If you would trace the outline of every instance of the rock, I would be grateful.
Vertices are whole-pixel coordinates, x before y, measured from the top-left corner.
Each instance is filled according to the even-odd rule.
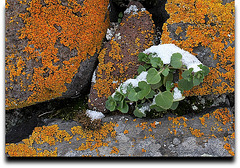
[[[99,64],[95,72],[89,96],[89,102],[88,104],[90,109],[99,111],[104,112],[108,112],[105,108],[105,103],[108,96],[110,96],[119,85],[121,83],[130,78],[133,78],[137,73],[138,66],[141,64],[138,61],[138,53],[142,52],[147,48],[152,45],[153,36],[154,32],[154,25],[151,16],[147,10],[138,2],[133,1],[129,3],[128,7],[125,11],[122,20],[119,27],[110,41],[106,43],[99,56]]]
[[[35,128],[30,137],[18,143],[6,144],[5,152],[7,156],[63,156],[71,157],[90,156],[104,156],[108,157],[123,156],[127,157],[130,156],[141,157],[145,156],[158,157],[184,157],[188,156],[203,157],[207,156],[216,157],[230,157],[234,156],[235,148],[235,143],[234,116],[233,111],[227,108],[219,108],[204,114],[200,114],[197,116],[185,115],[180,117],[170,114],[168,114],[162,118],[148,119],[134,118],[128,115],[119,115],[109,116],[102,119],[102,127],[97,130],[84,130],[80,124],[74,121],[63,121],[59,119],[45,120],[44,126]]]
[[[6,34],[5,39],[6,43],[5,74],[6,78],[5,82],[6,110],[20,108],[41,102],[57,98],[76,97],[85,94],[89,91],[89,87],[92,75],[97,63],[97,56],[100,50],[103,38],[105,37],[106,30],[109,24],[108,5],[108,0],[74,0],[69,3],[65,0],[24,0],[22,1],[6,0],[6,19],[5,23],[6,29]]]
[[[219,94],[230,93],[234,92],[235,72],[235,62],[234,58],[235,52],[234,19],[235,21],[234,12],[234,0],[216,1],[204,1],[198,0],[194,3],[190,3],[186,0],[179,2],[172,0],[167,0],[166,6],[166,10],[170,16],[166,23],[163,24],[162,43],[174,43],[179,47],[192,53],[205,65],[210,66],[210,73],[204,80],[202,85],[194,87],[191,91],[185,92],[186,96]]]
[[[181,142],[178,138],[174,138],[173,141],[174,146],[175,145],[179,145]]]

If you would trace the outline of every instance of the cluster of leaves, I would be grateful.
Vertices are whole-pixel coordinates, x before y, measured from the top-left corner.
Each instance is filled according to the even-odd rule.
[[[128,113],[129,109],[129,105],[135,105],[135,109],[132,113],[137,117],[147,117],[145,112],[147,105],[149,108],[149,110],[154,110],[158,112],[165,111],[169,109],[174,110],[176,109],[180,101],[184,99],[184,97],[174,99],[174,88],[176,87],[182,94],[184,90],[190,90],[194,86],[198,85],[202,82],[204,78],[209,72],[209,68],[201,64],[197,66],[202,70],[197,72],[193,73],[193,68],[187,69],[185,65],[182,64],[182,55],[179,53],[174,53],[171,57],[170,64],[164,64],[160,57],[157,57],[155,53],[146,54],[144,53],[140,53],[137,59],[141,62],[144,62],[144,65],[140,65],[137,71],[139,75],[144,72],[147,73],[146,81],[138,81],[138,87],[134,87],[130,82],[127,87],[124,92],[121,84],[120,89],[116,90],[112,96],[109,96],[106,102],[106,108],[111,111],[119,110],[123,113]],[[174,81],[174,73],[181,71],[181,75],[182,77],[179,81]],[[173,84],[177,82],[177,86]]]

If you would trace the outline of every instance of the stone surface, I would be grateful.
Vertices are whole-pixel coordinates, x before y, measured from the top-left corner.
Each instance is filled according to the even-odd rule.
[[[190,91],[185,93],[187,96],[198,95],[206,95],[230,93],[234,92],[235,83],[235,41],[234,30],[235,17],[234,0],[214,1],[198,0],[193,3],[186,0],[181,1],[167,0],[166,7],[165,8],[170,17],[163,26],[163,31],[161,39],[163,44],[168,43],[173,43],[181,48],[190,52],[196,56],[203,64],[210,67],[210,73],[204,80],[203,84],[195,87]]]
[[[6,18],[5,22],[6,30],[5,38],[6,46],[5,70],[6,104],[6,110],[20,108],[56,98],[76,97],[85,94],[89,91],[91,78],[97,63],[97,57],[109,23],[108,6],[108,0],[74,0],[70,1],[66,0],[24,0],[20,1],[12,0],[6,0]]]
[[[103,125],[101,129],[93,131],[91,130],[83,130],[79,123],[72,121],[63,121],[58,119],[44,120],[45,126],[36,128],[30,137],[22,142],[14,144],[6,144],[6,152],[7,156],[58,156],[69,157],[92,156],[103,156],[118,157],[118,156],[161,157],[230,157],[234,156],[235,148],[235,136],[234,115],[232,110],[227,108],[221,108],[212,110],[207,113],[193,116],[185,115],[180,117],[170,114],[165,115],[163,118],[147,119],[134,118],[128,115],[119,115],[109,116],[102,119]],[[24,153],[21,151],[27,151]]]
[[[138,2],[134,1],[130,2],[126,11],[130,12],[125,12],[119,27],[110,41],[106,43],[104,47],[99,55],[99,64],[95,72],[94,79],[92,83],[91,90],[89,96],[89,108],[97,111],[106,112],[105,106],[105,102],[108,96],[110,96],[118,86],[121,83],[130,78],[133,78],[137,73],[138,66],[141,64],[138,61],[138,53],[142,52],[145,49],[152,45],[153,36],[154,32],[154,26],[153,21],[149,12]]]

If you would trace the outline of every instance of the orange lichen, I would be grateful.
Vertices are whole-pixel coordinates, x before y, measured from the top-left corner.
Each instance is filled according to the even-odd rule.
[[[146,151],[143,147],[142,150],[143,153],[146,152]]]
[[[199,121],[200,120],[202,125],[205,126],[207,126],[207,124],[205,124],[205,117],[209,119],[210,116],[208,112],[207,114],[205,114],[201,117],[199,117]]]
[[[136,128],[141,127],[143,131],[144,130],[148,128],[147,122],[143,122],[141,123],[140,123],[135,126]]]
[[[173,122],[171,123],[174,125],[181,126],[179,125],[183,125],[185,128],[186,126],[186,121],[187,121],[189,120],[184,117],[168,117],[168,120]],[[181,119],[183,122],[184,123],[179,122]]]
[[[228,109],[226,108],[222,108],[224,109],[218,109],[213,112],[214,117],[219,121],[222,122],[223,125],[226,125],[226,123],[229,123],[231,119],[231,116]]]
[[[41,150],[37,149],[37,151],[33,146],[32,147],[33,143],[40,144],[46,143],[50,145],[55,145],[56,142],[60,142],[69,138],[71,136],[64,130],[59,130],[57,125],[54,125],[50,126],[36,127],[33,132],[31,136],[27,139],[23,139],[22,142],[23,143],[16,144],[10,143],[12,144],[6,144],[5,151],[9,156],[18,157],[29,157],[48,156],[57,156],[57,148],[53,151],[44,150],[44,152],[38,152]]]
[[[209,75],[205,78],[203,84],[200,86],[196,86],[191,90],[185,92],[185,96],[215,94],[221,94],[229,92],[230,93],[234,91],[235,73],[234,67],[235,53],[235,47],[232,47],[235,41],[234,28],[235,21],[234,16],[235,11],[234,6],[234,1],[227,3],[223,5],[221,0],[183,0],[168,0],[166,7],[167,12],[170,14],[170,18],[167,21],[163,26],[162,41],[163,44],[168,43],[173,43],[182,48],[196,55],[192,50],[196,47],[202,46],[210,49],[212,54],[213,59],[218,61],[215,67],[210,67],[210,71]],[[168,25],[175,24],[179,23],[184,24],[188,26],[187,28],[179,26],[174,32],[170,32]],[[181,36],[179,40],[173,40],[171,37],[178,35],[178,38],[181,31],[187,32],[186,33],[184,41]],[[209,55],[206,55],[207,58]]]
[[[103,49],[98,56],[99,62],[96,74],[97,77],[96,82],[93,86],[93,89],[97,91],[97,96],[101,98],[104,97],[108,98],[119,85],[121,83],[125,81],[130,78],[133,78],[135,74],[131,74],[127,72],[129,71],[133,73],[131,70],[136,68],[140,64],[138,61],[134,62],[135,61],[124,62],[123,59],[125,57],[136,57],[137,61],[137,56],[139,52],[140,52],[144,49],[150,47],[152,43],[154,30],[153,26],[153,22],[150,30],[146,30],[141,36],[146,36],[148,37],[145,41],[140,43],[140,36],[135,38],[130,40],[123,36],[125,35],[121,35],[121,41],[118,37],[113,37],[110,42],[110,46]],[[131,15],[126,18],[126,21],[133,19],[135,17],[139,17],[143,15],[147,15],[151,19],[150,13],[146,11],[142,11],[135,15]],[[137,25],[136,27],[132,26],[133,31],[137,31],[135,30],[141,29],[142,25]],[[127,54],[123,52],[123,48],[126,48]],[[122,24],[121,22],[121,26],[125,26],[128,24]],[[95,102],[92,99],[91,102]],[[141,51],[140,50],[141,47]]]
[[[119,153],[119,149],[118,148],[114,146],[111,151],[110,154],[118,154]]]
[[[124,134],[128,134],[129,131],[128,130],[124,130]]]
[[[224,146],[224,148],[228,151],[230,155],[234,156],[236,154],[232,151],[231,146],[229,143],[226,143]]]
[[[83,150],[90,149],[91,151],[94,150],[98,150],[96,149],[102,146],[108,146],[108,143],[110,142],[104,142],[103,140],[107,138],[110,133],[111,135],[111,137],[114,138],[116,137],[116,131],[113,131],[114,129],[115,124],[111,122],[107,123],[104,123],[100,130],[83,130],[81,126],[76,126],[71,128],[71,131],[73,135],[79,135],[79,138],[84,139],[86,139],[86,142],[81,144],[81,146],[74,150]]]
[[[75,126],[71,128],[71,131],[72,135],[70,134],[65,130],[59,130],[59,127],[57,125],[38,127],[35,128],[31,136],[27,139],[23,139],[21,143],[17,144],[12,143],[10,144],[6,144],[5,152],[10,156],[18,156],[25,157],[23,156],[29,157],[34,156],[32,157],[43,156],[57,156],[57,149],[56,147],[54,151],[50,151],[44,150],[42,153],[40,148],[35,149],[33,146],[34,143],[39,144],[45,144],[54,145],[58,142],[60,143],[64,141],[69,142],[69,145],[71,145],[71,141],[70,140],[74,137],[72,136],[77,136],[76,139],[79,140],[84,138],[86,142],[81,144],[76,150],[87,150],[85,149],[96,150],[102,146],[107,146],[111,142],[109,141],[105,142],[104,140],[108,137],[109,134],[111,134],[111,137],[114,138],[116,137],[116,131],[113,131],[114,129],[115,124],[111,122],[108,123],[104,123],[100,129],[98,130],[85,130],[80,126]]]
[[[189,129],[191,132],[191,134],[197,137],[200,137],[204,135],[205,134],[199,131],[201,130],[197,129],[193,129],[192,127],[189,127]]]
[[[67,91],[66,83],[72,83],[72,79],[77,72],[82,61],[100,51],[102,40],[104,38],[106,30],[109,24],[109,20],[106,16],[107,12],[108,0],[86,0],[80,5],[77,0],[67,0],[68,2],[65,7],[60,0],[32,0],[30,3],[26,13],[20,13],[19,16],[23,21],[25,23],[23,28],[19,31],[19,39],[23,40],[28,38],[28,43],[23,52],[28,55],[25,59],[16,56],[19,62],[12,62],[12,64],[8,64],[11,60],[10,56],[6,56],[6,71],[11,73],[9,77],[11,82],[19,82],[26,79],[26,75],[31,75],[28,79],[30,84],[26,86],[21,86],[28,92],[32,94],[24,99],[26,100],[18,101],[13,98],[9,97],[7,92],[6,97],[6,105],[7,109],[22,107],[54,98],[62,96],[62,93]],[[71,50],[76,50],[77,54],[73,56],[69,55],[68,59],[63,60],[58,56],[59,50],[56,46],[57,42]],[[29,70],[26,64],[32,61],[39,62],[39,66],[31,67],[34,69]],[[43,1],[46,5],[41,5]],[[79,16],[75,13],[80,13],[80,16]]]
[[[175,33],[178,35],[183,31],[181,27],[180,26],[176,29]]]

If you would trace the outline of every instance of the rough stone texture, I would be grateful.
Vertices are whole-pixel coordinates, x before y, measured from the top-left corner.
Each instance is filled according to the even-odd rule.
[[[51,156],[78,157],[83,156],[104,156],[117,157],[119,156],[162,157],[229,157],[234,156],[235,148],[234,114],[232,110],[227,108],[220,108],[206,113],[193,116],[187,115],[179,117],[169,114],[162,118],[150,119],[145,119],[134,118],[128,115],[121,115],[109,116],[102,119],[103,127],[99,130],[92,131],[88,130],[82,130],[78,123],[72,121],[52,120],[44,120],[46,127],[35,128],[35,132],[29,137],[29,141],[20,142],[16,144],[6,144],[6,152],[7,156],[40,156],[38,155]],[[42,135],[42,139],[37,138],[40,134]],[[25,150],[27,153],[20,153]],[[19,146],[24,144],[28,144],[25,146]],[[55,138],[51,140],[52,136]],[[61,132],[62,136],[59,136]]]
[[[125,12],[119,27],[110,41],[106,43],[98,58],[99,60],[99,64],[95,72],[94,79],[92,83],[91,89],[89,97],[89,108],[97,111],[106,112],[105,105],[108,96],[110,96],[118,86],[121,83],[130,78],[133,78],[137,73],[137,69],[140,64],[138,61],[138,53],[143,51],[147,48],[152,45],[153,36],[154,32],[154,26],[153,21],[149,12],[138,2],[133,1],[129,3],[128,7],[133,6],[137,6],[137,11],[132,11],[129,13]]]
[[[6,44],[5,72],[6,80],[5,84],[6,88],[6,109],[22,108],[26,106],[60,97],[74,97],[79,96],[88,92],[92,75],[97,63],[97,56],[99,51],[109,23],[109,17],[107,8],[108,4],[108,0],[47,0],[24,0],[20,1],[14,0],[6,0],[6,16],[5,20],[6,32],[5,40]]]
[[[199,95],[205,95],[231,93],[234,92],[235,83],[235,42],[234,29],[235,17],[234,0],[226,0],[220,1],[216,0],[212,1],[204,0],[191,1],[185,0],[167,0],[165,9],[171,17],[163,24],[162,43],[173,43],[195,55],[203,64],[210,67],[210,73],[204,80],[203,84],[195,87],[190,91],[186,92],[186,96]]]

